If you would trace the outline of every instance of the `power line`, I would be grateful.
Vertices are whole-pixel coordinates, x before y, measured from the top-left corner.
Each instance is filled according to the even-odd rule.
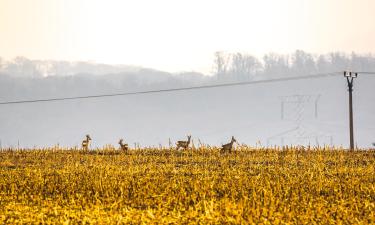
[[[222,84],[210,85],[196,86],[179,88],[165,89],[142,91],[128,92],[108,94],[95,95],[81,96],[70,97],[54,98],[43,99],[23,100],[0,102],[0,105],[20,104],[29,103],[45,102],[60,101],[73,100],[84,99],[101,98],[108,97],[125,96],[146,94],[159,93],[181,91],[193,90],[204,89],[217,88],[235,86],[250,85],[266,83],[281,82],[287,81],[308,79],[319,78],[333,76],[342,74],[342,72],[334,72],[330,73],[312,74],[310,75],[300,76],[280,78],[265,80],[252,81],[244,82],[228,83]]]
[[[371,75],[375,75],[375,72],[356,72],[359,74]]]

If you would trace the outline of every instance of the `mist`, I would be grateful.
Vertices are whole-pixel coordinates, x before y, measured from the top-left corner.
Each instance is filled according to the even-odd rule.
[[[375,71],[375,57],[371,55],[347,54],[337,52],[325,54],[312,54],[299,50],[291,54],[286,55],[271,53],[258,58],[246,53],[215,52],[210,75],[194,72],[169,73],[155,69],[132,66],[99,64],[90,62],[77,62],[46,60],[31,60],[22,56],[11,60],[0,59],[0,102],[96,95],[179,88],[207,85],[268,80],[312,75],[310,79],[282,81],[205,89],[200,89],[111,97],[17,104],[0,104],[0,135],[1,147],[45,147],[57,145],[69,147],[79,146],[85,135],[89,133],[93,140],[92,147],[98,147],[109,144],[116,146],[121,137],[131,146],[167,146],[185,138],[190,133],[195,146],[201,144],[218,145],[228,142],[231,136],[235,136],[238,141],[252,146],[295,145],[322,145],[349,146],[348,97],[347,84],[342,72],[350,68],[354,71]],[[374,93],[375,75],[361,74],[354,81],[354,132],[356,145],[367,149],[375,140],[375,97]],[[322,78],[317,75],[338,72]]]

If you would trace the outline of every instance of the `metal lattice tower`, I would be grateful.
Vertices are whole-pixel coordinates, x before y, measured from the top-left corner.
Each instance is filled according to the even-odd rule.
[[[300,95],[282,96],[280,97],[281,103],[281,120],[286,121],[291,121],[293,124],[293,128],[268,138],[268,144],[273,139],[277,139],[281,141],[281,145],[285,145],[285,140],[295,140],[294,143],[306,143],[310,144],[312,142],[317,145],[321,144],[319,140],[323,138],[328,139],[332,146],[332,136],[312,131],[306,128],[303,123],[305,119],[318,119],[318,103],[321,95],[319,94],[317,95]],[[313,113],[311,110],[307,110],[307,106],[314,106]],[[307,115],[310,114],[310,116]]]
[[[280,97],[281,103],[281,119],[284,120],[288,120],[293,121],[297,125],[301,124],[302,121],[305,116],[306,112],[306,105],[309,104],[314,104],[314,116],[316,120],[318,117],[318,102],[320,98],[320,95],[292,95],[290,96],[282,96]],[[286,106],[289,106],[290,110],[286,113]]]

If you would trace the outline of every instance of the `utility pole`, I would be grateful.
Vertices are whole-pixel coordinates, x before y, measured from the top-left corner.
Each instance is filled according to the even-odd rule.
[[[358,73],[354,72],[352,72],[344,71],[344,77],[346,77],[348,86],[349,96],[349,118],[350,136],[350,150],[353,151],[354,149],[354,139],[353,122],[353,104],[352,99],[353,85],[353,81],[358,75]]]

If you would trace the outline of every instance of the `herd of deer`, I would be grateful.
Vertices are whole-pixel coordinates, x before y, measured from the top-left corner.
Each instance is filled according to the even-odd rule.
[[[176,142],[176,150],[178,150],[181,148],[185,150],[188,149],[191,142],[191,135],[188,135],[187,138],[188,138],[187,141],[180,141]],[[229,143],[222,145],[221,150],[221,152],[232,152],[233,146],[233,145],[236,141],[238,143],[234,137],[233,135]],[[92,140],[90,136],[88,135],[86,135],[86,140],[85,138],[82,142],[82,149],[87,150],[89,149],[89,145],[91,140]],[[128,151],[128,144],[124,143],[123,139],[120,139],[118,143],[120,145],[120,149],[123,151]]]

